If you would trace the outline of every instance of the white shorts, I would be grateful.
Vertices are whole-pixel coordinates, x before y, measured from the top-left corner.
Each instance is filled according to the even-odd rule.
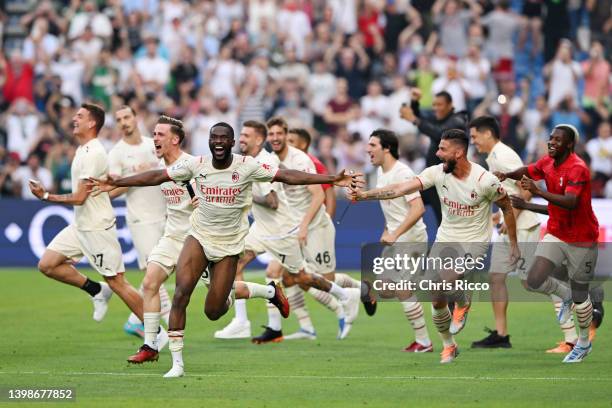
[[[517,238],[521,257],[514,266],[510,261],[510,240],[508,234],[499,235],[496,242],[494,242],[491,257],[491,266],[488,273],[498,273],[507,274],[511,272],[516,271],[521,280],[526,280],[529,269],[530,269],[534,259],[540,232],[540,226],[536,225],[530,229],[519,229],[517,232]]]
[[[122,255],[122,251],[117,238],[117,234],[115,226],[106,230],[92,231],[80,231],[72,224],[64,228],[51,242],[47,248],[59,253],[76,262],[80,260],[84,255],[87,258],[91,266],[103,276],[114,276],[125,271]]]
[[[293,274],[298,273],[301,269],[305,269],[306,262],[296,235],[290,235],[282,238],[264,237],[256,230],[250,229],[245,241],[245,250],[252,251],[258,255],[267,252],[280,263],[288,272]]]
[[[155,247],[151,251],[147,261],[150,263],[154,263],[161,267],[164,272],[169,276],[175,271],[178,259],[181,251],[183,247],[184,241],[177,240],[166,236],[163,236]]]
[[[568,276],[571,280],[580,283],[587,283],[593,280],[598,256],[598,248],[596,243],[591,247],[580,247],[569,244],[550,234],[546,234],[538,245],[535,255],[548,259],[557,267],[563,264],[564,260],[567,262]]]
[[[165,221],[150,223],[144,223],[128,224],[134,246],[138,254],[138,265],[141,270],[146,268],[147,259],[152,250],[158,243],[163,235],[165,226]]]
[[[245,249],[245,242],[243,238],[237,242],[232,243],[222,242],[216,242],[210,237],[203,236],[194,230],[192,229],[189,234],[197,240],[202,247],[208,261],[215,263],[221,261],[223,258],[231,256],[241,256]]]
[[[326,217],[326,222],[321,226],[310,230],[307,237],[307,244],[303,250],[305,259],[308,266],[314,272],[322,274],[327,273],[334,272],[336,268],[335,239],[335,228],[330,218]]]
[[[434,242],[427,257],[424,274],[424,279],[431,280],[441,279],[450,272],[454,272],[453,278],[462,279],[469,275],[472,272],[484,272],[487,261],[487,257],[489,242],[471,242],[467,243],[445,242]]]

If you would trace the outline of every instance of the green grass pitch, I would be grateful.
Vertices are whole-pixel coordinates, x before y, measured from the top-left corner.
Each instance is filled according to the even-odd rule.
[[[344,341],[336,341],[336,321],[333,315],[308,298],[308,304],[318,335],[317,341],[299,341],[257,346],[246,340],[222,341],[213,339],[213,332],[227,324],[233,315],[233,311],[217,322],[208,321],[202,313],[205,288],[197,288],[190,303],[185,341],[186,378],[168,380],[161,377],[170,367],[169,351],[165,349],[158,362],[129,367],[125,358],[137,350],[141,341],[123,334],[122,326],[128,315],[126,307],[114,297],[104,322],[97,323],[92,320],[92,305],[85,293],[45,278],[33,269],[2,269],[0,273],[0,315],[3,331],[0,353],[0,387],[71,388],[76,389],[76,406],[156,407],[163,406],[186,407],[264,406],[269,407],[333,406],[490,407],[499,406],[612,407],[612,341],[610,321],[605,322],[597,336],[592,354],[581,364],[562,365],[561,356],[543,353],[562,338],[548,302],[510,304],[509,325],[513,348],[509,350],[470,350],[469,343],[484,336],[483,327],[492,325],[492,313],[489,303],[475,303],[465,329],[457,338],[462,353],[452,365],[439,365],[440,340],[431,324],[429,305],[425,307],[436,352],[419,355],[404,353],[400,350],[414,338],[398,303],[381,303],[376,317],[367,317],[362,310],[350,336]],[[263,300],[247,302],[254,335],[260,333],[259,325],[266,323]],[[291,316],[284,326],[285,333],[292,333],[298,325]],[[129,272],[127,277],[136,285],[141,278],[141,273]],[[254,280],[261,280],[261,274],[246,275]],[[0,405],[12,406],[3,395]]]

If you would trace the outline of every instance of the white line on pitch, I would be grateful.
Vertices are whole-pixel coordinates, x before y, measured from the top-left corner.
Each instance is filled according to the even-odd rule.
[[[257,375],[245,374],[248,378],[263,379],[280,379],[284,378],[299,379],[309,379],[320,380],[324,379],[335,380],[472,380],[495,381],[600,381],[605,382],[612,381],[612,378],[586,377],[495,377],[484,376],[482,377],[460,376],[330,376],[308,375],[284,375],[280,376],[268,375]],[[42,375],[87,376],[122,376],[161,377],[163,374],[143,373],[83,372],[41,372],[25,371],[23,372],[0,372],[0,375]],[[188,377],[217,377],[221,378],[240,377],[235,373],[191,373],[187,372]]]

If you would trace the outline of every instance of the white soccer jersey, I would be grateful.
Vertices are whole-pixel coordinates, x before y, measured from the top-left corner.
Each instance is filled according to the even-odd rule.
[[[252,201],[251,189],[253,182],[271,182],[278,169],[269,165],[258,163],[254,158],[233,154],[232,164],[227,169],[214,169],[211,156],[201,156],[188,159],[175,164],[166,170],[171,179],[177,181],[188,181],[195,178],[196,186],[196,193],[200,201],[198,207],[191,216],[191,226],[202,237],[209,238],[216,243],[231,244],[243,241],[248,231],[248,211]]]
[[[500,171],[505,173],[513,171],[524,166],[517,153],[508,146],[501,142],[497,142],[489,154],[486,160],[490,172]],[[518,215],[517,225],[517,229],[530,229],[540,224],[537,214],[531,211],[524,210]],[[506,179],[502,184],[508,195],[520,195],[520,190],[515,180],[510,179]]]
[[[296,229],[300,222],[299,214],[290,207],[284,190],[283,183],[257,182],[253,184],[253,195],[264,197],[274,190],[278,199],[278,208],[275,210],[260,204],[254,202],[252,208],[254,223],[251,227],[261,237],[281,237]],[[280,162],[277,156],[262,149],[255,159],[259,163],[268,165],[277,169]]]
[[[301,218],[305,215],[311,203],[312,196],[307,185],[284,185],[288,202],[291,208],[296,210]],[[314,163],[307,154],[296,148],[288,145],[288,152],[286,158],[280,162],[285,168],[295,170],[316,174],[316,169]],[[322,204],[319,210],[309,225],[309,230],[325,224],[326,215],[325,206]]]
[[[417,178],[421,182],[423,190],[435,186],[441,202],[442,214],[442,221],[437,233],[436,242],[490,242],[492,230],[491,215],[492,203],[503,197],[505,192],[498,178],[476,163],[470,161],[471,167],[469,175],[461,181],[451,173],[444,173],[442,164],[426,168]]]
[[[75,154],[71,167],[71,181],[73,194],[77,191],[81,181],[90,177],[99,179],[106,177],[108,170],[108,163],[107,154],[103,146],[97,138],[95,138],[85,144],[77,148]],[[105,230],[111,228],[115,222],[115,217],[108,193],[102,193],[97,196],[89,195],[82,205],[74,206],[75,214],[75,224],[78,230],[83,231],[88,231]]]
[[[126,177],[149,170],[160,168],[160,161],[156,156],[154,142],[150,138],[142,137],[140,144],[136,145],[128,144],[122,139],[113,147],[109,153],[109,174],[122,177]],[[163,196],[158,186],[147,186],[145,187],[130,187],[126,194],[127,219],[128,223],[145,223],[158,222],[164,219],[166,208]]]
[[[381,200],[380,203],[385,219],[388,231],[394,231],[402,224],[410,210],[409,202],[420,197],[419,191],[412,194],[390,200]],[[414,172],[406,165],[397,161],[391,170],[385,173],[382,169],[382,166],[378,167],[377,172],[377,188],[385,187],[391,184],[403,182],[411,179],[415,177]],[[426,232],[426,227],[421,217],[413,227],[401,235],[401,240],[407,242],[417,242],[422,241],[422,238]]]
[[[190,222],[190,217],[193,211],[191,203],[191,198],[185,184],[191,181],[180,182],[170,181],[161,184],[161,191],[166,200],[167,218],[164,232],[164,236],[172,238],[179,241],[185,241],[191,227]],[[176,161],[175,164],[195,158],[188,154],[183,152]],[[169,167],[162,158],[161,163],[164,167]]]

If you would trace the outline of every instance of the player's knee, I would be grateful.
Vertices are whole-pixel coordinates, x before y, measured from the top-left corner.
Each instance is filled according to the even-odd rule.
[[[527,286],[530,290],[535,291],[542,285],[545,279],[541,279],[537,274],[530,274],[527,279],[526,282],[527,282]]]
[[[49,262],[43,258],[38,262],[38,270],[46,276],[49,277],[53,275],[53,271],[56,265],[55,265],[51,262]]]
[[[143,288],[143,292],[148,292],[146,293],[154,294],[158,292],[161,285],[156,279],[148,275],[146,275],[142,283]]]
[[[205,309],[204,311],[209,320],[214,321],[218,320],[219,319],[225,314],[225,309],[221,306],[205,304]]]

